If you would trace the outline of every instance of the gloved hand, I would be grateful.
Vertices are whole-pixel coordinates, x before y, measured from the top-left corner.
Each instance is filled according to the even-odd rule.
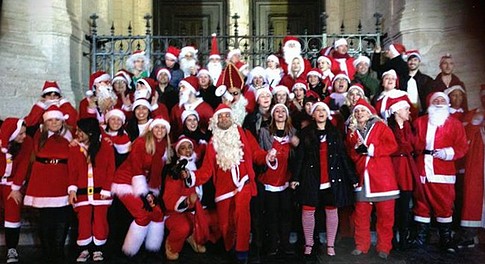
[[[358,154],[363,154],[361,155],[367,154],[368,150],[366,145],[364,144],[362,144],[358,146],[355,150]]]
[[[446,160],[446,151],[443,149],[438,149],[433,153],[433,157],[438,158],[444,160]]]

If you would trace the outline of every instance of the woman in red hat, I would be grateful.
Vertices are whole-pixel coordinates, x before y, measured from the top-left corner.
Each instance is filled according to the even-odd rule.
[[[49,263],[64,263],[64,246],[69,224],[69,218],[72,212],[68,202],[68,166],[67,166],[70,140],[72,140],[72,134],[65,124],[67,117],[57,106],[52,105],[44,112],[43,117],[44,123],[34,136],[34,150],[35,160],[32,166],[30,178],[24,200],[25,205],[38,209],[39,215],[38,227],[40,240],[45,260]]]
[[[2,151],[0,154],[0,175],[2,175],[2,179],[0,183],[1,206],[4,210],[4,215],[5,239],[7,251],[7,263],[18,262],[18,254],[16,250],[18,243],[21,223],[20,218],[20,214],[22,202],[22,194],[20,191],[26,178],[33,146],[33,142],[31,138],[26,135],[26,125],[23,119],[13,118],[7,118],[1,126],[0,133],[0,146]]]
[[[355,232],[354,236],[356,248],[352,251],[352,255],[366,254],[369,250],[371,245],[370,226],[372,208],[376,207],[377,219],[377,243],[376,248],[380,258],[387,259],[392,247],[391,241],[393,236],[394,212],[395,200],[399,195],[399,191],[392,162],[391,155],[397,151],[398,147],[393,133],[381,119],[377,117],[375,109],[366,101],[360,98],[353,110],[347,137],[347,145],[350,156],[355,163],[356,169],[359,179],[358,185],[355,189],[356,195],[355,211],[353,215],[355,227]]]

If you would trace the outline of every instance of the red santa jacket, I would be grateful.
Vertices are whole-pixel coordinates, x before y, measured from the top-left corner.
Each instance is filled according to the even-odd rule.
[[[378,113],[378,115],[386,120],[391,116],[391,113],[389,109],[391,101],[390,99],[400,98],[401,97],[405,96],[405,98],[406,102],[410,105],[410,109],[411,115],[413,118],[417,118],[418,114],[418,110],[414,107],[409,98],[407,92],[402,91],[397,89],[393,89],[389,91],[384,91],[379,95],[375,104],[375,108]]]
[[[273,163],[266,161],[266,153],[260,153],[260,155],[255,155],[256,162],[254,163],[262,164],[266,163],[268,169],[262,174],[259,177],[260,182],[264,184],[266,191],[277,192],[285,190],[288,186],[288,182],[291,177],[291,173],[288,167],[288,161],[291,148],[290,139],[289,135],[282,138],[273,136],[273,140],[272,149],[276,150],[276,161]]]
[[[33,150],[33,139],[27,136],[21,146],[19,151],[13,159],[10,153],[0,153],[0,175],[3,175],[0,182],[0,185],[10,185],[12,190],[20,190],[26,178],[30,162],[31,155]]]
[[[279,60],[280,65],[281,69],[283,69],[284,74],[287,74],[288,72],[288,65],[285,60],[284,57],[280,57]],[[308,59],[304,58],[303,57],[304,63],[304,68],[307,72],[311,69],[312,69],[311,63]],[[306,74],[305,75],[306,77]],[[280,83],[281,85],[281,82]],[[290,88],[291,90],[291,87]]]
[[[175,180],[169,175],[165,180],[163,199],[165,207],[168,215],[184,212],[189,208],[183,207],[179,208],[181,203],[185,201],[189,195],[196,192],[195,186],[190,187],[186,187],[185,182],[180,179]]]
[[[255,183],[255,174],[253,168],[254,155],[259,155],[259,152],[264,152],[264,150],[260,149],[256,139],[252,136],[250,132],[245,131],[240,127],[238,127],[243,150],[243,156],[240,164],[226,171],[222,170],[217,164],[216,158],[217,154],[214,148],[213,138],[207,148],[203,163],[201,168],[195,172],[191,172],[192,181],[197,185],[201,185],[208,181],[212,176],[215,188],[215,202],[217,202],[233,197],[248,183],[253,196],[257,194],[257,191]]]
[[[337,58],[332,58],[332,62],[331,71],[335,74],[337,74],[342,71],[346,73],[352,81],[354,79],[355,71],[356,71],[354,65],[353,67],[354,58],[347,55],[347,57]],[[334,57],[336,53],[334,51]]]
[[[417,119],[414,124],[416,136],[415,148],[418,154],[416,161],[420,176],[430,182],[441,183],[454,184],[456,180],[456,170],[454,161],[464,156],[468,149],[465,131],[460,121],[452,117],[448,117],[444,124],[439,127],[429,124],[428,119],[428,114]],[[432,156],[434,155],[424,154],[425,150],[430,151],[444,148],[447,154],[446,161]]]
[[[68,196],[66,191],[68,186],[68,169],[67,162],[69,150],[69,143],[72,139],[72,134],[67,130],[60,134],[53,134],[49,131],[43,147],[38,146],[41,139],[41,134],[39,130],[34,137],[34,150],[35,160],[33,164],[24,202],[25,205],[39,208],[48,207],[62,207],[68,205]]]
[[[144,137],[139,137],[133,142],[131,151],[127,158],[116,171],[111,189],[111,192],[119,196],[130,194],[136,196],[145,195],[150,191],[157,195],[159,195],[161,184],[161,175],[166,159],[166,154],[167,142],[165,138],[160,142],[156,142],[156,150],[154,155],[150,155],[146,152],[145,145],[146,141]]]
[[[42,117],[45,111],[50,105],[39,101],[33,106],[30,112],[24,119],[27,127],[39,125],[44,122]],[[68,116],[66,123],[70,126],[74,128],[76,127],[76,123],[78,119],[78,114],[76,109],[65,99],[61,98],[58,102],[59,107],[63,114]]]
[[[185,104],[181,106],[177,104],[173,107],[170,114],[171,126],[172,136],[177,137],[181,134],[183,130],[183,126],[181,118],[183,111],[187,109],[194,110],[198,113],[199,117],[199,126],[202,131],[207,131],[208,126],[210,118],[212,117],[214,112],[212,108],[208,103],[204,102],[202,98],[197,98],[195,102],[190,104]]]
[[[412,175],[417,172],[415,171],[416,166],[412,154],[414,152],[413,145],[415,138],[409,121],[406,121],[402,128],[397,127],[392,130],[396,139],[398,145],[398,149],[392,156],[392,160],[394,167],[398,184],[400,190],[405,191],[412,191],[414,184],[414,179],[419,175]]]
[[[357,130],[347,135],[347,143],[349,155],[355,163],[356,169],[359,176],[359,185],[356,190],[362,189],[363,185],[365,189],[365,195],[369,198],[374,197],[389,196],[399,194],[397,183],[393,166],[391,159],[391,154],[397,150],[397,144],[392,132],[384,122],[377,121],[370,127],[366,137],[362,139],[363,143],[368,147],[368,155],[363,155],[359,154],[354,150],[360,136]]]
[[[101,138],[101,144],[95,159],[95,166],[93,166],[87,158],[87,150],[83,145],[70,146],[68,159],[69,179],[69,184],[67,192],[74,191],[77,193],[77,201],[74,207],[89,205],[107,205],[111,204],[111,199],[103,200],[99,197],[102,195],[111,196],[111,185],[115,169],[114,156],[114,151],[110,144],[105,140]]]

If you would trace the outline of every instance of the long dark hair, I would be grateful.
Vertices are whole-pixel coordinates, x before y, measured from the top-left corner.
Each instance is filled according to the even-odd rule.
[[[95,167],[95,162],[96,156],[99,151],[101,145],[100,134],[101,136],[101,131],[98,120],[95,118],[85,118],[77,121],[77,125],[80,130],[87,134],[89,139],[88,156],[93,167]]]

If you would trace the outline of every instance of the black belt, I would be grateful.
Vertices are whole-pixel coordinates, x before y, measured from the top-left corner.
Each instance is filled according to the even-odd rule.
[[[41,163],[48,164],[59,164],[59,163],[63,164],[67,164],[67,159],[52,159],[36,157],[36,161]]]
[[[433,155],[435,152],[435,150],[425,150],[427,149],[423,150],[423,154],[426,155]]]
[[[81,188],[77,190],[76,194],[79,195],[83,195],[98,193],[100,193],[102,189],[101,187],[97,187],[93,188],[89,188],[89,193],[88,192],[88,188]],[[93,190],[93,192],[91,193],[91,190]]]

